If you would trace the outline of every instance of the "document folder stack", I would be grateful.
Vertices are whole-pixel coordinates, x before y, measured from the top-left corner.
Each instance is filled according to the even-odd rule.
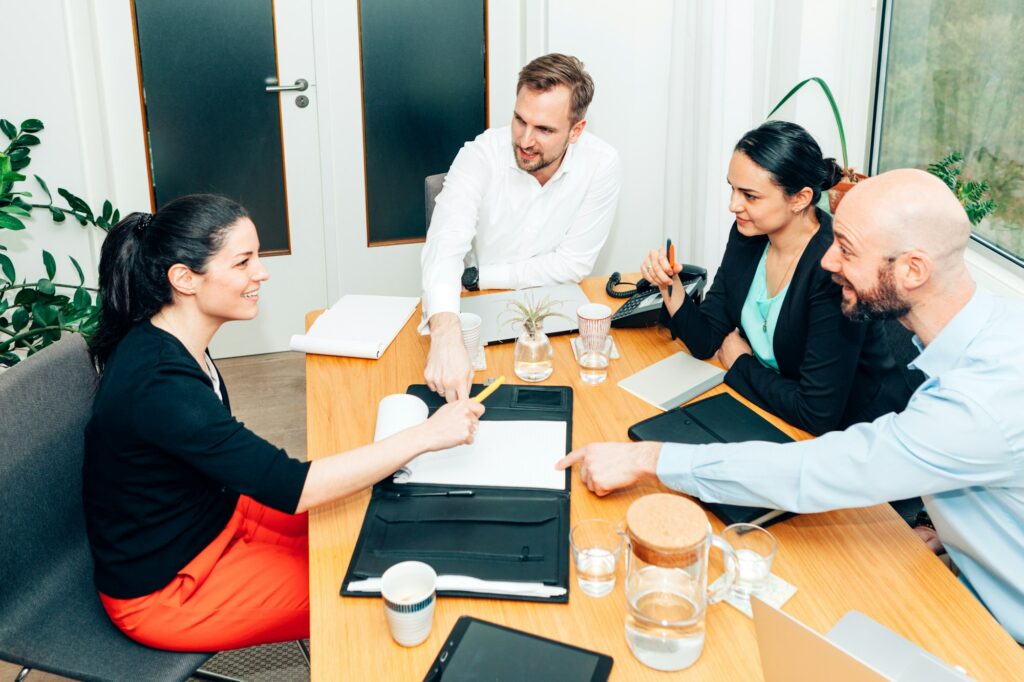
[[[376,581],[388,567],[401,561],[416,560],[430,564],[438,574],[438,594],[563,603],[568,602],[569,552],[569,504],[571,473],[567,469],[561,489],[428,483],[399,483],[390,477],[374,486],[359,537],[340,591],[345,596],[368,596],[376,594]],[[564,421],[565,442],[560,449],[563,453],[571,450],[572,390],[568,387],[503,386],[487,399],[483,421]],[[431,413],[445,402],[424,385],[412,385],[407,392],[425,401]],[[530,448],[530,440],[522,440],[521,448]],[[475,385],[472,394],[483,388]]]

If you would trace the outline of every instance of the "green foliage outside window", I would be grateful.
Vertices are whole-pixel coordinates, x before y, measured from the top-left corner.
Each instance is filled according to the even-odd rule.
[[[962,154],[962,177],[984,180],[998,209],[975,227],[975,233],[1024,259],[1024,51],[1020,47],[1020,36],[1024,34],[1024,14],[1020,0],[893,0],[881,125],[879,171],[902,167],[926,168],[958,149]]]

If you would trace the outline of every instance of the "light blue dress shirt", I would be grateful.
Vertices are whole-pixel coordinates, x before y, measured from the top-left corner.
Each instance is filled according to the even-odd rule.
[[[1024,303],[994,297],[979,288],[969,302],[911,364],[929,377],[912,396],[905,410],[811,440],[784,445],[759,442],[694,446],[665,443],[657,466],[658,477],[668,486],[708,501],[779,508],[803,513],[864,506],[921,495],[941,540],[970,587],[1015,639],[1024,643]]]
[[[789,287],[789,283],[773,297],[768,297],[768,291],[766,271],[766,258],[768,250],[767,244],[758,264],[742,309],[740,322],[755,357],[764,365],[778,371],[778,366],[774,352],[773,340],[781,307]]]

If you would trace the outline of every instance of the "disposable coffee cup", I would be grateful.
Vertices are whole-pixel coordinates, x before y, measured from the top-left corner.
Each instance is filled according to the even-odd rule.
[[[580,306],[577,310],[577,319],[579,332],[582,337],[590,336],[599,337],[607,336],[610,332],[612,311],[606,304],[589,303]]]
[[[436,599],[436,573],[432,567],[422,562],[414,561],[406,561],[394,565],[385,571],[382,577],[381,593],[383,598],[385,614],[392,637],[401,646],[410,647],[418,645],[425,641],[431,632]]]
[[[460,313],[459,318],[464,344],[471,362],[476,358],[480,348],[482,320],[480,316],[473,313]]]

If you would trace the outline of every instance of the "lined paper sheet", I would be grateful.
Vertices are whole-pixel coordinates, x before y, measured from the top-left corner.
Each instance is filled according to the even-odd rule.
[[[307,334],[291,336],[290,349],[308,353],[378,359],[391,343],[408,320],[419,302],[419,298],[349,294],[344,296],[329,309],[316,319]]]

